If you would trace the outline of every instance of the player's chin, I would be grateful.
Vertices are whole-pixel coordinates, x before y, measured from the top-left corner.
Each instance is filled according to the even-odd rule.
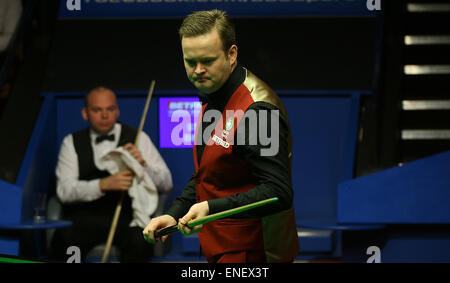
[[[211,84],[209,80],[195,80],[194,83],[195,86],[200,87],[207,87],[211,85],[209,84]]]
[[[214,86],[212,84],[200,83],[194,83],[195,87],[201,92],[206,94],[210,94],[210,93],[214,92]]]

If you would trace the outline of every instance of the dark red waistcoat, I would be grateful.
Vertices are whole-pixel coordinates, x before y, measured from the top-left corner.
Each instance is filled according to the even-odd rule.
[[[264,101],[274,104],[283,110],[285,110],[275,93],[266,85],[251,73],[247,71],[247,79],[238,88],[228,102],[204,150],[200,164],[198,164],[196,146],[194,146],[194,160],[196,172],[196,193],[198,202],[214,199],[245,192],[258,185],[257,180],[253,177],[246,161],[235,156],[232,151],[233,147],[232,141],[242,117],[250,105],[256,101]],[[200,243],[206,257],[210,258],[223,253],[248,250],[264,250],[267,262],[280,262],[292,260],[298,253],[299,248],[293,208],[263,218],[242,219],[222,219],[205,224],[199,235]],[[206,105],[204,105],[200,114],[197,126],[196,137],[201,123]],[[234,115],[227,115],[227,111],[233,111]]]

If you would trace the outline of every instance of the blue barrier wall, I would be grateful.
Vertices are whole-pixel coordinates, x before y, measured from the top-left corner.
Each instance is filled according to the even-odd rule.
[[[295,195],[295,205],[297,222],[301,219],[322,218],[336,218],[336,207],[337,183],[352,177],[356,131],[358,122],[359,96],[362,93],[336,92],[281,91],[282,100],[287,109],[293,135],[293,184]],[[88,126],[88,123],[81,118],[81,109],[83,105],[83,97],[56,96],[57,138],[57,149],[65,135]],[[193,171],[192,149],[182,149],[164,148],[159,150],[171,170],[174,181],[174,197],[180,194]],[[124,90],[123,95],[118,94],[118,102],[120,106],[120,121],[137,127],[145,100],[145,91],[139,97],[134,94],[128,96]],[[144,128],[145,132],[149,134],[157,147],[159,143],[158,95],[162,95],[155,93]],[[183,92],[176,92],[177,96]]]
[[[302,225],[303,221],[314,222],[315,219],[336,219],[336,191],[338,183],[352,176],[358,119],[359,95],[368,93],[345,91],[334,92],[326,91],[278,91],[287,109],[293,136],[293,173],[294,203],[298,227]],[[33,192],[46,192],[50,194],[55,193],[55,167],[60,146],[64,137],[70,133],[88,126],[87,122],[82,119],[81,112],[84,102],[84,92],[73,93],[43,93],[44,102],[29,145],[17,183],[20,194],[15,204],[10,206],[6,214],[14,218],[14,210],[22,210],[22,222],[32,218]],[[173,175],[174,189],[172,199],[180,194],[194,170],[192,154],[192,149],[182,149],[164,148],[159,150]],[[119,121],[138,127],[146,98],[146,91],[136,92],[117,91],[120,110]],[[159,149],[159,128],[158,96],[168,96],[193,95],[192,91],[155,92],[143,130],[148,134]],[[305,242],[301,244],[306,252],[333,252],[333,233],[324,231],[316,235],[304,232]],[[172,256],[180,257],[182,252],[191,252],[198,249],[198,241],[197,237],[185,238],[177,235],[172,238]],[[3,188],[0,192],[9,192]]]
[[[19,223],[21,218],[22,196],[22,188],[16,185],[0,180],[0,223]]]
[[[450,175],[448,171],[450,162],[450,150],[400,166],[378,172],[339,184],[337,203],[339,208],[338,219],[341,223],[380,223],[403,224],[450,224]]]
[[[361,234],[349,232],[344,235],[344,250],[343,259],[347,261],[365,261],[365,251],[370,245],[380,248],[381,262],[450,262],[450,211],[449,207],[450,195],[450,178],[448,173],[450,164],[450,151],[448,151],[412,162],[341,183],[338,187],[337,203],[338,207],[338,222],[350,225],[382,223],[389,224],[386,230]]]
[[[23,188],[22,221],[32,219],[34,213],[33,209],[37,201],[36,196],[37,193],[48,193],[49,189],[53,187],[55,182],[54,177],[54,165],[56,162],[55,150],[56,146],[56,141],[55,137],[57,120],[55,113],[55,103],[53,99],[46,99],[43,104],[26,152],[23,163],[16,182],[17,185]]]
[[[358,93],[354,96],[338,93],[333,95],[320,93],[313,95],[302,91],[303,95],[284,96],[282,99],[287,109],[293,136],[293,153],[292,174],[294,193],[294,200],[297,224],[301,225],[303,220],[308,220],[320,218],[336,218],[337,183],[352,178],[355,145],[358,121],[354,116],[358,117],[359,103]]]
[[[226,10],[230,16],[240,16],[265,17],[282,16],[286,17],[291,16],[372,16],[376,11],[376,5],[370,0],[368,9],[368,0],[335,0],[331,1],[327,0],[305,1],[275,0],[230,1],[226,0],[193,0],[177,1],[173,0],[153,1],[124,1],[118,0],[110,1],[104,0],[100,1],[78,0],[72,1],[61,1],[59,13],[59,18],[61,19],[124,18],[157,18],[182,17],[194,11],[216,9]]]

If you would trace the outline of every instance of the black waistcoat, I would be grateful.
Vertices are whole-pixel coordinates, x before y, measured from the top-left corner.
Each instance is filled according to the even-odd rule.
[[[72,134],[74,147],[77,154],[79,174],[79,180],[89,181],[110,176],[109,172],[99,170],[95,165],[93,151],[91,144],[89,127]],[[85,215],[91,215],[104,216],[108,218],[112,218],[117,204],[121,196],[122,192],[120,191],[107,191],[104,196],[96,200],[89,202],[82,202],[67,204],[63,206],[65,217],[71,218],[71,215],[75,216],[80,214]],[[137,133],[136,129],[121,123],[121,132],[118,144],[118,147],[130,143],[134,143]],[[121,220],[131,221],[132,217],[131,199],[127,193],[125,193],[123,203],[122,205]]]

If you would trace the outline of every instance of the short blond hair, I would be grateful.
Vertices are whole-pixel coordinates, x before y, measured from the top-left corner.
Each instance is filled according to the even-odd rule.
[[[225,11],[214,9],[215,10],[198,11],[188,15],[183,21],[181,26],[179,29],[179,35],[181,40],[184,37],[193,37],[202,35],[210,32],[215,27],[222,42],[224,52],[227,53],[230,47],[236,44],[236,40],[234,24],[230,20],[227,15]]]

